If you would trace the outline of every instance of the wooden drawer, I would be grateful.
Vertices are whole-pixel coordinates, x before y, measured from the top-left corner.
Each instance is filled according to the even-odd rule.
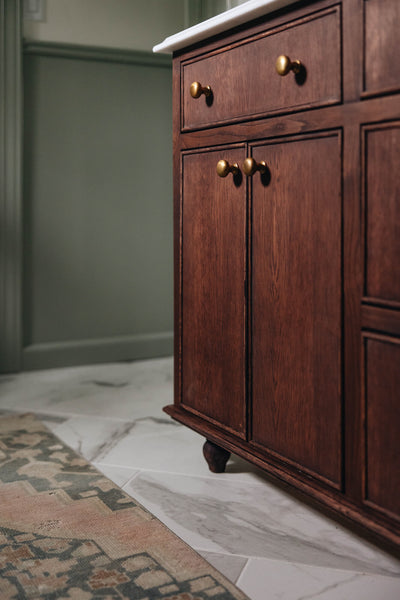
[[[400,29],[400,0],[364,0],[364,77],[363,88],[366,95],[393,92],[400,90],[400,62],[398,58],[399,33]]]
[[[216,124],[248,119],[273,113],[291,111],[341,102],[341,7],[337,5],[329,9],[311,14],[278,28],[272,29],[199,58],[183,63],[182,71],[181,126],[183,130],[201,128]],[[289,56],[291,61],[300,60],[302,68],[296,76],[292,71],[283,77],[276,72],[276,59],[282,55]],[[198,82],[203,86],[211,86],[212,95],[193,98],[190,92],[192,82]]]

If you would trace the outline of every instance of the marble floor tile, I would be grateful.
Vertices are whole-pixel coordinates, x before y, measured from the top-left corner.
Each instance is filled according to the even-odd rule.
[[[134,427],[134,423],[89,416],[75,416],[71,417],[64,417],[63,422],[54,422],[47,417],[42,419],[45,425],[57,436],[65,443],[83,456],[89,461],[95,461],[98,456],[105,452],[126,435]]]
[[[207,561],[234,583],[236,583],[248,560],[248,558],[227,554],[223,554],[198,550],[199,554],[203,556]]]
[[[203,438],[183,426],[160,424],[159,431],[147,436],[140,435],[138,428],[133,430],[131,435],[126,435],[107,452],[103,452],[97,459],[99,463],[128,466],[144,470],[183,473],[192,473],[200,475],[207,475],[209,471],[207,465],[201,455],[202,451]],[[171,427],[175,428],[167,433],[163,433],[164,428],[170,429]]]
[[[264,559],[250,559],[244,568],[236,583],[252,600],[383,600],[398,600],[400,596],[400,578],[366,574],[361,572],[327,568],[288,562]]]
[[[154,444],[153,439],[157,440],[166,435],[174,435],[176,430],[184,431],[183,427],[162,415],[158,417],[143,417],[134,421],[91,416],[87,415],[64,417],[55,416],[42,416],[42,421],[50,428],[52,432],[72,448],[82,454],[88,461],[132,467],[136,459],[136,468],[143,468],[143,458],[138,451],[132,454],[132,447],[130,452],[124,452],[123,461],[119,455],[120,446],[124,450],[126,446],[130,446],[129,441],[133,439],[138,448],[141,444],[145,452],[147,443],[151,448]],[[105,460],[110,454],[115,460]]]
[[[0,408],[36,412],[71,415],[92,415],[133,420],[156,413],[161,415],[163,406],[173,403],[172,373],[173,369],[172,357],[153,360],[48,370],[19,373],[15,375],[0,376]]]
[[[139,471],[126,467],[111,466],[105,465],[100,465],[96,463],[91,463],[108,478],[121,488],[130,481],[131,481],[133,477],[139,473]]]
[[[400,562],[354,535],[334,522],[299,502],[269,483],[263,485],[238,482],[218,476],[212,478],[166,473],[142,472],[123,488],[145,506],[172,530],[194,548],[213,552],[272,559],[363,572],[400,575]]]
[[[207,464],[203,456],[202,449],[205,438],[174,421],[162,412],[161,416],[153,417],[151,424],[149,419],[136,420],[134,425],[127,435],[115,440],[114,444],[105,447],[95,460],[102,464],[124,465],[143,470],[168,472],[211,477],[217,479],[232,479],[238,482],[264,485],[265,481],[265,474],[255,467],[236,456],[232,456],[227,465],[226,473],[216,475],[210,472]]]

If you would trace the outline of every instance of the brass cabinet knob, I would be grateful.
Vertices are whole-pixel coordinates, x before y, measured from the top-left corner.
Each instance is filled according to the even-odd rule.
[[[198,82],[196,81],[191,84],[190,89],[190,93],[192,97],[196,99],[200,97],[203,93],[206,97],[209,97],[212,93],[211,87],[209,85],[205,86],[203,86]]]
[[[217,166],[217,174],[221,177],[225,177],[230,173],[231,173],[235,176],[237,176],[240,172],[239,166],[238,163],[233,163],[231,166],[228,161],[222,159],[222,160],[218,161]]]
[[[300,73],[301,69],[301,62],[298,60],[291,61],[289,57],[285,55],[282,55],[277,58],[276,65],[276,70],[279,75],[283,76],[287,75],[291,70],[295,74]]]
[[[258,164],[253,157],[249,157],[247,158],[246,158],[243,164],[243,170],[244,172],[247,176],[251,176],[258,171],[262,174],[264,174],[267,170],[267,166],[265,161],[260,161]]]

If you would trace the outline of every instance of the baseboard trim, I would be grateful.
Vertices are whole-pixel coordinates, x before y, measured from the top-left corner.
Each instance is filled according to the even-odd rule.
[[[102,62],[107,62],[157,67],[172,68],[172,61],[171,56],[153,53],[149,51],[130,50],[109,48],[50,42],[34,42],[24,41],[23,51],[25,55],[30,55],[93,61]]]
[[[44,343],[33,344],[24,348],[22,352],[22,364],[23,370],[35,370],[68,366],[75,366],[100,363],[136,360],[168,356],[173,355],[173,332],[161,332],[157,333],[84,340],[76,340],[64,342]]]

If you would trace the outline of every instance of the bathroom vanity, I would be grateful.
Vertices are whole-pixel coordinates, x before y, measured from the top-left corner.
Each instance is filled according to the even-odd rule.
[[[173,53],[174,211],[175,249],[175,402],[164,411],[206,437],[204,453],[212,471],[223,471],[230,452],[245,458],[314,503],[393,548],[400,548],[400,62],[397,57],[400,38],[400,2],[396,0],[329,0],[290,2],[283,0],[254,0],[167,39],[154,50]]]

